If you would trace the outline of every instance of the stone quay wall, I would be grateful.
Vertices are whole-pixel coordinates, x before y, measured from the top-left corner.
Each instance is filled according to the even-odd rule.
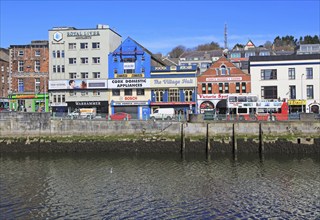
[[[52,119],[49,113],[3,112],[0,116],[0,153],[9,152],[79,152],[102,151],[137,152],[204,152],[208,154],[217,152],[230,153],[246,152],[269,153],[320,153],[320,121],[256,122],[247,122],[209,121],[190,123],[186,122],[168,121],[108,121],[104,119],[96,120],[86,120]]]

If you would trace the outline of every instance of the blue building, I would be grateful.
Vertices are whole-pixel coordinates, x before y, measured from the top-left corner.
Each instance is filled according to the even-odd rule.
[[[129,37],[125,41],[121,43],[119,47],[108,55],[109,68],[108,75],[108,83],[110,106],[109,112],[113,114],[117,112],[125,112],[131,114],[133,119],[148,119],[150,114],[151,92],[151,86],[150,82],[151,74],[151,66],[163,67],[166,65],[155,57],[154,57],[152,53],[135,41]]]
[[[150,105],[152,110],[159,108],[174,108],[176,113],[177,114],[185,116],[189,113],[196,113],[197,82],[197,76],[198,74],[196,65],[191,65],[187,66],[183,66],[151,67],[151,100]]]

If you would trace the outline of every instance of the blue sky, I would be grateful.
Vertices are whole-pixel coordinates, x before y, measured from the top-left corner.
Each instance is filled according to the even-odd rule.
[[[192,0],[185,1],[181,0],[177,1],[105,1],[63,1],[59,0],[53,1],[16,1],[0,0],[0,35],[0,46],[6,48],[11,45],[28,44],[33,40],[48,40],[48,29],[59,26],[72,26],[80,29],[87,28],[95,28],[97,24],[106,24],[120,34],[124,40],[129,36],[154,53],[168,54],[175,46],[182,45],[189,48],[214,41],[224,47],[224,27],[227,23],[228,31],[228,45],[231,49],[236,43],[245,44],[250,38],[258,46],[268,41],[273,41],[276,36],[292,35],[296,38],[307,35],[320,35],[320,0],[307,1],[290,0],[280,1],[274,0],[264,1],[260,0],[242,1],[235,1],[227,0],[223,1],[213,0],[200,1]]]

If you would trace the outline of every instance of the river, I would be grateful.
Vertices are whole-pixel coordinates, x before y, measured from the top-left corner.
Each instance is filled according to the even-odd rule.
[[[2,154],[0,158],[0,219],[309,219],[320,219],[320,162],[319,155],[266,155],[262,158],[255,154],[238,155],[236,159],[229,154],[216,154],[208,158],[200,154],[188,154],[183,157],[176,154],[131,154],[109,153],[76,153],[72,154]]]

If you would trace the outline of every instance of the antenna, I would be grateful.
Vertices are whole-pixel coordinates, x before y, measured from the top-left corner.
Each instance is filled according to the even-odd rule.
[[[224,48],[227,49],[228,49],[227,38],[227,24],[225,24],[224,33]]]

